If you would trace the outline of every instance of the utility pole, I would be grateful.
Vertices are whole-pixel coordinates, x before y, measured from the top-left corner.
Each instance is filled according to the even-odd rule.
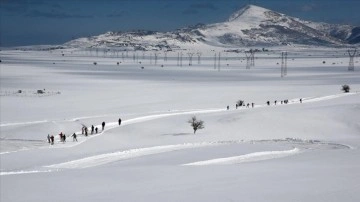
[[[183,54],[184,53],[180,52],[180,67],[182,67],[182,58]]]
[[[201,57],[202,53],[201,52],[197,52],[198,60],[198,64],[201,64]]]
[[[214,69],[216,69],[217,63],[216,59],[217,61],[217,54],[215,52],[214,57]]]
[[[195,53],[187,53],[189,60],[189,66],[192,66],[192,58],[194,54]]]
[[[165,51],[164,54],[164,60],[166,63],[167,59],[167,51]]]
[[[155,59],[155,65],[157,65],[158,53],[156,52],[154,53]]]
[[[281,67],[281,77],[283,77],[287,75],[287,52],[282,52],[282,56]]]
[[[218,58],[218,71],[220,71],[220,65],[221,57],[221,53],[219,51]]]
[[[348,71],[354,71],[355,67],[354,66],[354,59],[356,55],[357,49],[350,50],[349,48],[348,52],[349,56],[349,62]]]

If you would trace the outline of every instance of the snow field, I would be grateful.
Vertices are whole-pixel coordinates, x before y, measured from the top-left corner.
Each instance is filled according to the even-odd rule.
[[[342,64],[349,62],[347,58],[330,58],[326,51],[306,50],[306,54],[320,55],[310,59],[303,54],[288,62],[288,76],[281,79],[277,58],[257,58],[255,68],[245,70],[245,61],[235,60],[222,61],[221,71],[214,70],[212,57],[198,65],[194,56],[192,67],[186,66],[178,67],[175,60],[168,61],[163,67],[146,64],[143,70],[129,58],[117,67],[115,58],[97,58],[67,53],[64,58],[56,53],[29,51],[27,55],[16,51],[2,51],[1,78],[1,90],[7,91],[23,89],[35,90],[45,88],[50,91],[60,91],[61,95],[41,97],[1,96],[1,156],[1,201],[44,201],[44,191],[63,201],[119,201],[222,201],[226,200],[271,201],[359,201],[357,193],[360,177],[357,171],[359,167],[359,100],[360,79],[358,70],[349,73]],[[51,147],[46,142],[46,134],[58,134],[62,132],[69,136],[74,132],[80,133],[82,125],[99,127],[103,120],[107,123],[104,132],[86,137],[78,135],[78,144],[68,137],[66,143],[57,142]],[[187,121],[193,114],[205,122],[205,128],[194,135]],[[255,102],[255,108],[235,109],[235,102],[242,98],[247,103]],[[344,94],[339,89],[345,83],[350,85],[352,93]],[[289,99],[289,105],[279,104],[283,99]],[[122,118],[122,125],[118,127],[117,118]],[[66,194],[56,191],[61,186]],[[20,189],[24,190],[21,195],[16,192]],[[265,104],[269,99],[271,106]],[[331,59],[336,65],[329,64]],[[303,104],[298,102],[303,97]],[[328,61],[324,66],[322,60]],[[96,60],[98,65],[91,64]],[[231,110],[226,110],[228,104]]]

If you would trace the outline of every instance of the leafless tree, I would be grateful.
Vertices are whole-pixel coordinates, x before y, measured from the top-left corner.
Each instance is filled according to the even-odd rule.
[[[188,122],[188,124],[189,122],[194,131],[194,135],[198,129],[203,129],[204,127],[204,122],[201,120],[197,120],[196,116],[193,116]]]

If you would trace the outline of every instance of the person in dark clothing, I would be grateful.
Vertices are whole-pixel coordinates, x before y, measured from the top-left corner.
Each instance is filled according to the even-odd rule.
[[[52,146],[54,143],[54,136],[52,135],[50,136],[51,144]]]
[[[120,117],[118,121],[119,126],[120,126],[122,121]]]
[[[275,106],[277,104],[277,100],[275,100],[274,102]]]
[[[63,143],[67,142],[66,141],[66,136],[67,135],[63,134]]]
[[[236,110],[238,108],[238,104],[236,104]]]
[[[300,103],[302,103],[302,98],[300,98]]]
[[[76,133],[73,133],[72,138],[73,136],[73,141],[77,141],[75,142],[79,141],[77,140],[77,136]]]
[[[85,130],[85,136],[88,136],[88,130],[86,126],[84,130]]]
[[[95,131],[97,135],[98,132],[98,128],[96,126]]]
[[[102,130],[104,130],[105,126],[105,122],[102,122]]]
[[[49,145],[51,142],[50,135],[48,134],[47,138]]]
[[[91,129],[91,134],[95,133],[94,132],[94,126],[92,124]]]
[[[254,103],[250,104],[252,105],[252,108],[254,108]]]
[[[62,131],[59,135],[59,138],[62,143],[63,140],[63,135]]]
[[[229,110],[229,106],[227,106],[227,110]]]
[[[267,105],[269,106],[270,105],[270,101],[267,101]]]

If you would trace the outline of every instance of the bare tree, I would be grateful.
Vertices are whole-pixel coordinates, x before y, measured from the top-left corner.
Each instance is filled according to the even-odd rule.
[[[188,122],[188,124],[189,122],[194,131],[194,135],[198,129],[203,129],[204,127],[204,122],[201,120],[197,120],[196,116],[193,116]]]

